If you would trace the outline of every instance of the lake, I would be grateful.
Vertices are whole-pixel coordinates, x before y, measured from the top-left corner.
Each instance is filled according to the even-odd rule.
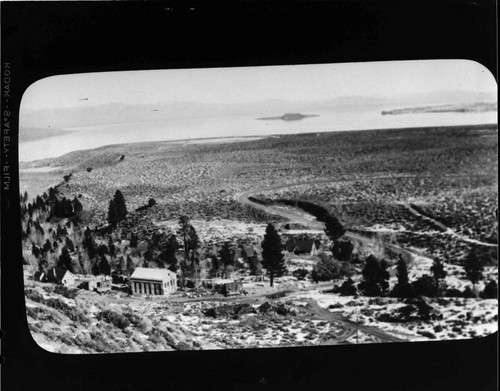
[[[487,124],[497,124],[497,112],[459,113],[427,113],[395,115],[381,115],[382,107],[366,109],[355,108],[329,111],[306,112],[302,114],[319,114],[319,117],[312,117],[294,121],[270,120],[256,120],[257,115],[214,116],[202,118],[174,119],[170,121],[127,123],[65,129],[72,131],[67,134],[19,144],[19,161],[30,161],[59,156],[75,150],[90,149],[112,144],[174,140],[187,140],[197,138],[250,136],[264,136],[276,134],[294,134],[298,133],[339,131],[417,127]]]

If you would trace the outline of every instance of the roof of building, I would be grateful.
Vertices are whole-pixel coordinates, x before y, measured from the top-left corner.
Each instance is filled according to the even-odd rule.
[[[73,276],[73,274],[65,268],[63,267],[59,268],[53,268],[51,271],[51,273],[53,277],[57,282],[61,282],[65,276]]]
[[[311,252],[313,248],[314,240],[310,239],[307,239],[303,240],[299,240],[287,241],[286,246],[288,251],[296,251],[296,250],[300,252]]]
[[[219,278],[221,279],[213,279],[212,282],[214,284],[230,284],[235,282],[235,280],[233,279],[225,279]]]
[[[161,281],[168,280],[177,274],[167,269],[149,268],[136,268],[130,278],[131,279],[153,280],[157,281]]]

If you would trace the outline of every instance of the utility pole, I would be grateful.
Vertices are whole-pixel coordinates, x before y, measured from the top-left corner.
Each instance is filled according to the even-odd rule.
[[[358,334],[359,326],[359,308],[356,312],[356,344],[360,343],[359,342],[359,332]]]

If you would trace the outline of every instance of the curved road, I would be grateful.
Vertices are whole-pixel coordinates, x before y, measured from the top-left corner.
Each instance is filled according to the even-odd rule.
[[[260,209],[270,214],[279,215],[302,225],[315,229],[323,231],[325,226],[313,216],[296,208],[279,205],[263,205],[250,201],[249,197],[261,192],[277,190],[291,187],[329,183],[357,182],[358,181],[372,181],[388,179],[404,179],[417,178],[414,176],[403,176],[399,177],[381,176],[382,177],[347,179],[342,180],[334,179],[321,179],[288,184],[284,184],[267,187],[235,194],[234,198],[238,202]],[[439,226],[449,234],[463,241],[474,244],[490,247],[498,247],[498,245],[479,241],[458,233],[435,220],[420,213],[405,202],[399,202],[399,204],[404,206],[412,213]],[[356,240],[373,242],[373,239],[348,231],[345,235]],[[392,246],[395,251],[412,258],[415,254],[406,249],[396,246]],[[459,178],[470,177],[465,175],[455,175],[448,177]],[[421,179],[426,177],[417,177]],[[432,176],[427,177],[432,178]]]
[[[321,179],[290,184],[284,184],[242,192],[235,195],[235,200],[243,204],[251,206],[262,210],[270,214],[274,214],[284,217],[293,222],[296,222],[309,228],[323,231],[325,226],[313,216],[296,208],[289,207],[282,205],[263,205],[250,201],[249,197],[262,192],[269,191],[298,186],[319,184],[326,183],[332,183],[351,182],[363,180],[358,178],[350,180],[343,180]],[[309,300],[311,311],[325,320],[339,324],[346,327],[346,331],[338,337],[338,341],[342,342],[354,334],[358,330],[375,337],[384,342],[400,342],[405,340],[393,336],[377,328],[363,325],[347,320],[340,314],[331,312],[327,309],[322,308],[313,300]],[[490,246],[498,246],[487,243],[480,242],[456,233],[452,229],[443,226],[449,233],[462,240],[473,243]],[[399,246],[391,245],[392,250],[412,260],[416,254]],[[351,232],[347,231],[345,235],[355,240],[366,242],[373,242],[373,239]],[[415,176],[405,176],[401,177],[381,177],[367,178],[366,180],[401,179],[406,178],[415,178]],[[409,205],[401,203],[413,213],[421,217],[436,222],[432,219],[422,215],[415,210]],[[255,300],[260,296],[243,298],[242,301],[251,300]],[[312,287],[308,289],[318,289],[317,285]],[[452,177],[467,177],[462,175]]]

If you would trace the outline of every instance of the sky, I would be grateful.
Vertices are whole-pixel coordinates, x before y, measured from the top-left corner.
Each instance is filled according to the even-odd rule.
[[[273,99],[295,101],[314,101],[346,96],[365,96],[388,97],[402,94],[447,91],[466,91],[496,93],[497,85],[493,75],[479,63],[463,60],[421,60],[413,61],[277,66],[232,68],[162,70],[92,73],[54,76],[37,81],[24,92],[20,110],[35,110],[53,108],[69,108],[102,105],[112,103],[137,104],[153,104],[175,101],[217,103],[247,103]]]

